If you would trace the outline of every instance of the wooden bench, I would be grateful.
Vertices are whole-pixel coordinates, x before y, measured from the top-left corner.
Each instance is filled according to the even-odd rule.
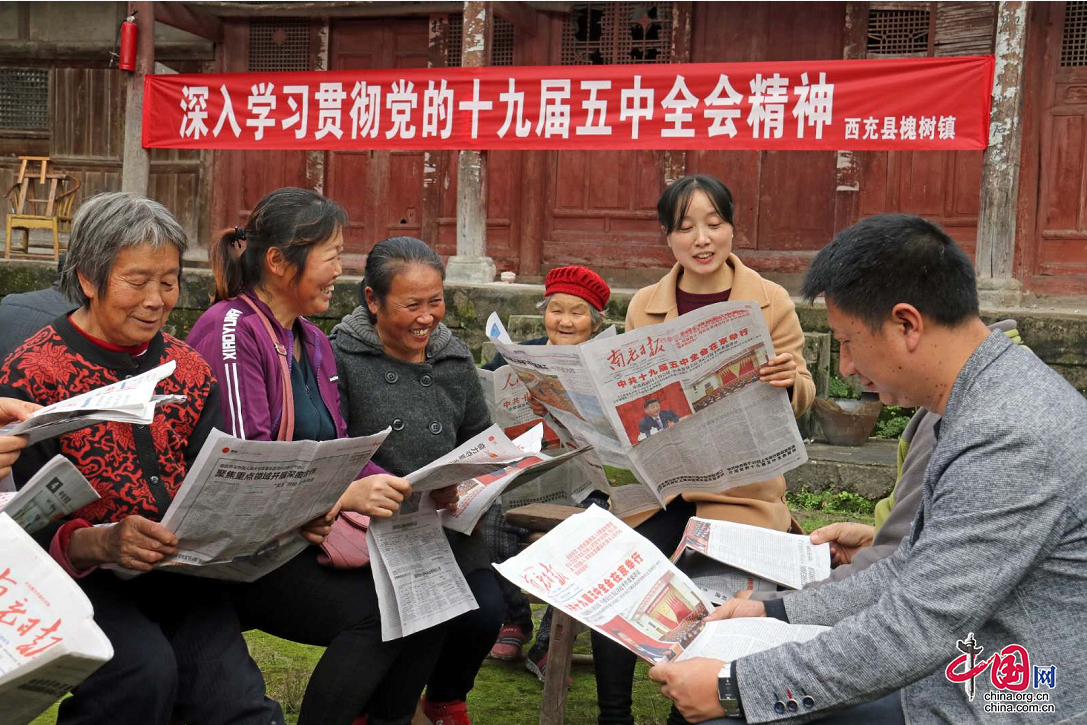
[[[578,623],[558,608],[553,608],[551,636],[549,645],[539,725],[563,725],[571,665],[574,658],[573,651]],[[551,504],[533,504],[506,511],[506,521],[530,531],[529,543],[536,540],[571,516],[581,513],[585,510],[577,507]]]

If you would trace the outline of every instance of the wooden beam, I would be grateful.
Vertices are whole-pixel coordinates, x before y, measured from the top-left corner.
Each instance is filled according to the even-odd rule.
[[[463,2],[369,2],[365,3],[345,2],[212,2],[196,1],[187,4],[222,18],[271,16],[290,17],[382,17],[430,15],[437,13],[453,13],[462,11]]]
[[[222,42],[223,38],[223,27],[220,19],[197,8],[190,7],[188,3],[180,2],[163,2],[159,1],[154,3],[155,7],[155,17],[157,21],[217,43]]]
[[[859,214],[860,164],[859,152],[848,150],[839,150],[836,156],[836,181],[834,201],[834,232],[839,231],[851,225]],[[866,44],[868,20],[868,4],[860,2],[847,2],[845,8],[842,58],[846,60],[863,59],[866,55]]]
[[[534,37],[537,31],[537,24],[536,11],[523,2],[494,1],[492,5],[495,15],[508,20],[514,27],[515,31],[523,36]]]
[[[112,42],[70,42],[58,43],[27,40],[5,40],[0,43],[0,65],[23,65],[30,60],[39,63],[44,67],[73,63],[82,64],[106,64],[111,60],[113,48]],[[212,44],[201,41],[197,43],[156,43],[156,55],[162,61],[198,60],[214,60],[214,48]]]

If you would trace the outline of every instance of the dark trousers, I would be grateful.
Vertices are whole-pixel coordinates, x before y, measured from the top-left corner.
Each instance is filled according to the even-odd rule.
[[[187,725],[280,725],[285,721],[279,704],[265,697],[264,679],[248,652],[237,618],[221,582],[156,571],[124,582],[110,572],[99,571],[77,581],[94,606],[94,620],[110,640],[115,656],[76,688],[71,698],[62,701],[57,722],[61,725],[166,725],[174,710]]]
[[[426,680],[439,651],[446,627],[441,626],[388,642],[382,642],[379,609],[371,568],[336,570],[317,563],[318,547],[311,546],[290,562],[254,583],[234,586],[230,592],[245,628],[256,628],[288,640],[327,648],[311,676],[301,707],[298,725],[350,725],[358,715],[369,712],[371,725],[399,725],[409,723]]]
[[[637,658],[631,651],[593,630],[591,634],[599,711],[599,725],[635,725],[631,710],[634,672]],[[680,541],[688,520],[696,513],[696,505],[678,498],[670,503],[667,509],[660,511],[635,529],[640,534],[648,539],[668,557],[674,552]]]
[[[491,569],[477,569],[467,574],[466,579],[480,608],[463,614],[451,620],[444,644],[440,646],[440,654],[427,683],[427,700],[431,702],[447,702],[466,699],[468,692],[473,688],[475,678],[497,637],[505,610],[505,602],[495,574]]]

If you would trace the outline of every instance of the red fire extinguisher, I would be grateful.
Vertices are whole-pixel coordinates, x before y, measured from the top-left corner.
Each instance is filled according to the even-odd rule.
[[[136,11],[126,17],[120,27],[119,50],[119,69],[127,71],[134,71],[137,52],[137,26],[135,22]]]

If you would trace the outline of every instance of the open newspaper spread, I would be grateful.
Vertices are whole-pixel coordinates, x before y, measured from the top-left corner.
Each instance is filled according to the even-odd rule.
[[[0,514],[0,610],[4,615],[0,620],[0,725],[25,725],[85,679],[113,656],[113,649],[107,637],[94,623],[92,605],[83,592],[43,549],[6,514]]]
[[[672,564],[652,543],[608,512],[595,506],[570,517],[516,556],[494,566],[504,577],[654,664],[693,657],[712,657],[726,662],[784,642],[809,640],[827,628],[773,623],[763,619],[742,619],[709,623],[703,621],[713,604],[688,577]]]
[[[630,471],[662,506],[667,498],[688,491],[719,492],[731,487],[772,478],[804,463],[808,458],[785,390],[758,381],[758,369],[775,355],[770,335],[758,304],[751,302],[724,302],[702,308],[670,321],[574,346],[495,345],[532,394],[580,445],[592,445],[602,464]]]
[[[184,397],[157,395],[153,392],[160,381],[172,374],[176,366],[175,361],[170,361],[144,373],[62,401],[35,411],[27,420],[8,424],[0,429],[0,435],[27,435],[29,445],[101,422],[109,421],[147,425],[152,423],[156,406],[168,402],[175,402]]]
[[[716,561],[768,581],[793,589],[799,589],[810,582],[824,579],[830,576],[830,543],[813,545],[808,536],[791,534],[733,522],[692,517],[688,522],[681,542],[672,558],[674,562],[686,550],[694,551]]]
[[[35,533],[50,522],[64,517],[100,498],[98,494],[76,467],[62,455],[57,455],[45,464],[26,484],[20,491],[0,493],[0,512],[7,514],[29,534]]]
[[[372,456],[388,433],[388,429],[372,436],[324,441],[254,441],[239,439],[213,429],[160,523],[179,538],[178,552],[156,564],[156,568],[213,578],[251,582],[290,560],[309,545],[297,532],[300,526],[329,511]]]

